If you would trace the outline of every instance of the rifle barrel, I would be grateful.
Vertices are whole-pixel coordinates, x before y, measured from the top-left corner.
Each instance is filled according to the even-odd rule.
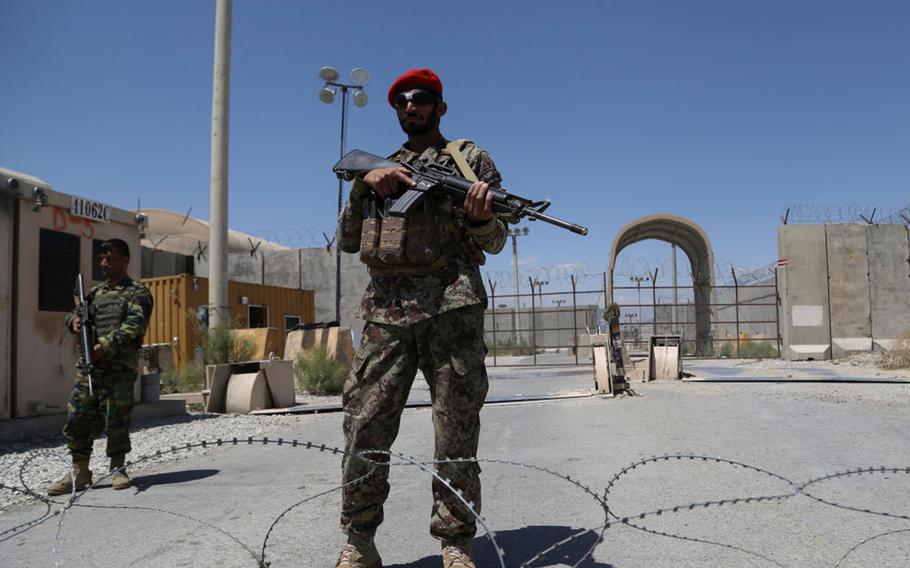
[[[588,234],[588,228],[545,214],[527,210],[526,215],[532,219],[540,220],[570,231],[577,234],[584,236]]]

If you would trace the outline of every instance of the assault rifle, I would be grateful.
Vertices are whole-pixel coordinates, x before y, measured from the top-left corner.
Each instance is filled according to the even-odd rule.
[[[346,154],[332,169],[339,178],[351,180],[358,175],[378,168],[403,167],[409,170],[411,179],[417,184],[407,190],[385,211],[386,215],[401,217],[418,204],[427,192],[435,190],[450,195],[458,205],[463,203],[465,197],[473,182],[462,177],[453,169],[434,163],[419,162],[414,164],[402,164],[359,150],[354,150]],[[587,235],[588,228],[544,214],[545,210],[550,206],[550,200],[536,201],[508,193],[504,189],[489,189],[493,196],[493,212],[505,215],[513,223],[525,216],[531,220],[540,220],[581,235]]]
[[[76,294],[78,298],[77,310],[79,321],[79,336],[80,342],[81,358],[78,365],[88,379],[89,390],[89,394],[93,395],[93,375],[94,371],[93,348],[95,343],[94,338],[94,326],[91,318],[89,306],[85,296],[83,275],[79,272],[76,282]]]

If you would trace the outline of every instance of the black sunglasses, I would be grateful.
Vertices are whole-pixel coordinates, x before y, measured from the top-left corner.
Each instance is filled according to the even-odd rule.
[[[403,109],[407,106],[408,102],[412,102],[416,106],[431,104],[435,104],[439,102],[440,98],[432,92],[419,90],[406,93],[400,93],[395,96],[394,101],[394,107],[397,109]]]

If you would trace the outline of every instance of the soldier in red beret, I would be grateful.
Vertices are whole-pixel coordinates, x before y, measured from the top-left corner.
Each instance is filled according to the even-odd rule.
[[[501,252],[506,240],[506,223],[493,213],[491,187],[500,187],[501,177],[488,153],[469,140],[447,140],[440,131],[440,122],[447,110],[440,78],[430,69],[414,69],[396,78],[387,95],[408,140],[389,158],[400,163],[431,161],[451,168],[473,182],[462,207],[445,195],[425,194],[424,203],[405,219],[371,214],[414,183],[403,166],[372,170],[354,182],[337,230],[338,244],[344,252],[358,253],[372,276],[363,298],[359,315],[365,320],[362,341],[343,391],[344,425],[347,452],[343,465],[343,491],[341,525],[348,537],[335,568],[380,568],[382,563],[374,542],[375,531],[383,519],[383,504],[389,492],[388,466],[376,467],[358,454],[376,462],[388,462],[387,450],[392,446],[416,371],[420,369],[430,388],[437,460],[467,460],[437,464],[437,472],[470,504],[469,508],[444,484],[434,479],[431,534],[441,541],[444,568],[474,568],[469,545],[476,532],[474,513],[480,512],[481,494],[478,463],[470,460],[476,456],[480,429],[479,414],[488,389],[483,328],[487,298],[479,270],[486,255]]]

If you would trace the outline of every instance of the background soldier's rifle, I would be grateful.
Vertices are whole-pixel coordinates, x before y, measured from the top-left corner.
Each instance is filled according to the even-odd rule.
[[[78,365],[88,380],[89,390],[89,394],[93,395],[93,375],[94,371],[93,348],[95,343],[94,339],[94,327],[90,312],[90,308],[85,296],[83,275],[79,272],[76,282],[76,292],[78,299],[77,309],[79,321],[79,333],[81,356]]]
[[[461,205],[473,182],[459,176],[455,170],[430,162],[420,162],[413,164],[402,164],[359,150],[353,150],[344,156],[332,169],[341,178],[351,180],[358,175],[378,168],[403,167],[409,170],[411,179],[417,184],[393,200],[386,200],[389,206],[385,210],[385,215],[402,217],[420,202],[426,193],[432,190],[441,191],[451,196],[457,204]],[[510,222],[515,223],[520,219],[526,217],[532,220],[540,220],[581,235],[587,235],[587,228],[542,213],[550,206],[550,200],[536,201],[508,193],[504,190],[490,188],[493,198],[493,211],[506,217]]]

